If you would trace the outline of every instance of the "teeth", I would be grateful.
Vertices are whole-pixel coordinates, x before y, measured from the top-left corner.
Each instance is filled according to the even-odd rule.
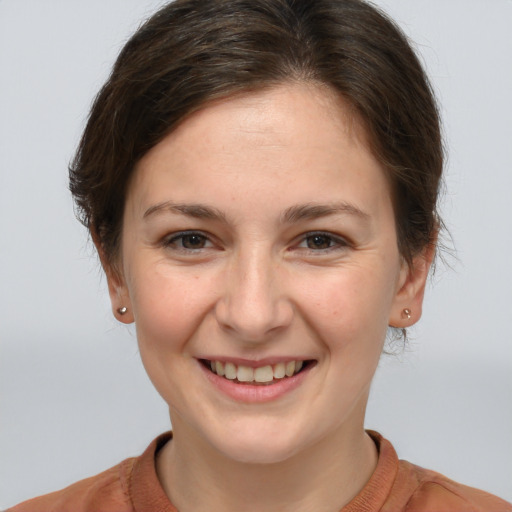
[[[279,363],[274,366],[274,378],[279,379],[284,378],[286,374],[285,369],[285,364],[283,363]]]
[[[238,367],[237,376],[238,381],[243,382],[250,382],[254,381],[254,371],[252,368],[244,366],[242,366],[242,365]]]
[[[237,376],[237,370],[235,365],[231,363],[226,363],[224,367],[225,375],[226,379],[234,380]]]
[[[215,363],[215,369],[214,371],[220,376],[224,376],[224,367],[222,363],[218,361],[216,362]]]
[[[286,362],[285,370],[286,376],[290,377],[293,376],[293,375],[295,371],[295,361],[291,361],[287,363]]]
[[[252,382],[263,383],[269,383],[276,379],[280,379],[293,376],[302,369],[304,361],[290,361],[286,363],[278,363],[272,366],[268,365],[256,368],[252,368],[244,365],[237,366],[229,362],[225,363],[218,361],[210,361],[209,366],[213,372],[222,377],[232,380],[236,379],[240,382],[248,383]]]
[[[254,381],[262,383],[266,382],[270,382],[272,381],[274,377],[274,373],[272,368],[269,364],[269,366],[266,366],[255,369],[254,374]]]

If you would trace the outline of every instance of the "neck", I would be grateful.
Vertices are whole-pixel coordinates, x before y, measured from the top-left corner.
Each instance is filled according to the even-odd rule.
[[[284,461],[270,464],[255,464],[236,461],[225,456],[199,440],[183,434],[175,424],[173,441],[167,444],[158,456],[157,471],[164,490],[174,505],[182,512],[222,511],[227,512],[243,510],[248,512],[265,510],[269,512],[338,511],[359,493],[369,479],[377,463],[377,456],[374,443],[365,433],[361,425],[356,429],[343,429]]]

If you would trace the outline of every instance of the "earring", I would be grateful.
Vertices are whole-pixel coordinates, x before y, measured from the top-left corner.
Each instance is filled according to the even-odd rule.
[[[119,308],[118,307],[117,312],[121,315],[122,315],[126,314],[127,310],[127,307],[124,306]]]
[[[411,310],[408,308],[404,308],[402,312],[402,318],[405,319],[410,320],[411,318]]]

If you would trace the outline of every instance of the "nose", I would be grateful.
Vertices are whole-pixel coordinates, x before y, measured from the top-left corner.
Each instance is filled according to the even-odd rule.
[[[290,325],[294,314],[292,302],[285,292],[281,278],[279,264],[273,261],[271,256],[262,251],[254,250],[246,254],[238,254],[227,270],[222,295],[215,306],[215,312],[218,323],[225,330],[229,331],[242,341],[250,343],[260,343],[267,340]]]

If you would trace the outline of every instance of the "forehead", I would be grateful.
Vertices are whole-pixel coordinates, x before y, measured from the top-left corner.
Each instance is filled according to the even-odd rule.
[[[366,132],[360,119],[352,105],[331,88],[323,84],[312,82],[299,82],[297,83],[284,83],[278,86],[270,87],[254,92],[243,92],[210,102],[189,116],[174,130],[169,139],[182,141],[193,132],[202,136],[201,143],[206,143],[227,133],[227,128],[239,128],[238,138],[241,143],[250,142],[262,146],[290,145],[293,141],[299,142],[300,138],[307,138],[309,148],[319,141],[311,138],[310,124],[325,123],[326,129],[334,127],[352,142],[366,146]],[[321,138],[323,139],[328,132],[324,131]]]
[[[287,200],[299,202],[322,201],[332,202],[339,198],[331,197],[343,187],[348,194],[357,184],[362,197],[376,187],[384,188],[385,196],[389,194],[383,170],[368,148],[364,128],[351,107],[327,87],[310,84],[288,84],[254,93],[239,95],[210,103],[189,117],[144,156],[138,164],[129,191],[129,199],[135,196],[141,208],[155,202],[173,200],[178,196],[180,201],[225,201],[229,207],[229,197],[242,194],[250,202],[263,194],[285,207]]]

